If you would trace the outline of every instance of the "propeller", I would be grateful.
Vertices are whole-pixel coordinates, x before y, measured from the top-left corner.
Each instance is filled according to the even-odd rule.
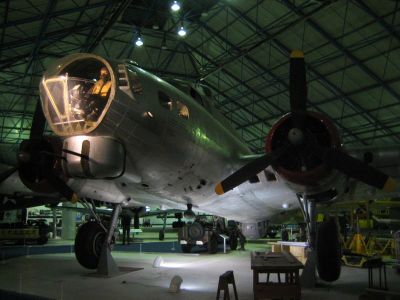
[[[282,120],[292,120],[288,127],[282,122],[278,122],[284,129],[285,134],[277,134],[279,142],[275,143],[270,142],[272,146],[266,148],[270,150],[263,156],[254,160],[241,168],[216,185],[215,191],[219,196],[238,186],[263,170],[270,165],[279,165],[284,162],[293,161],[292,157],[285,154],[295,154],[303,164],[310,160],[310,154],[313,155],[313,160],[319,161],[323,164],[369,185],[382,189],[387,192],[394,191],[396,187],[396,181],[392,178],[373,167],[348,155],[340,149],[340,142],[329,143],[326,138],[321,138],[321,132],[320,127],[315,127],[316,121],[319,125],[321,121],[315,117],[308,121],[308,116],[313,114],[306,111],[307,101],[307,95],[306,76],[304,58],[303,52],[296,50],[291,53],[290,60],[290,83],[289,87],[290,99],[290,119],[283,117]],[[299,176],[304,176],[304,172],[308,171],[307,168],[299,170]],[[322,121],[321,126],[327,126]],[[328,129],[325,134],[330,134]]]
[[[61,159],[52,150],[50,143],[44,137],[45,124],[46,120],[39,100],[36,106],[32,122],[32,125],[30,133],[30,139],[26,140],[21,143],[18,155],[18,166],[10,169],[0,174],[0,184],[9,177],[16,171],[19,172],[21,180],[26,184],[33,186],[36,184],[40,184],[41,181],[47,181],[47,184],[43,186],[47,191],[50,189],[59,192],[65,200],[68,200],[74,202],[78,201],[78,197],[73,191],[54,171],[55,159]]]
[[[304,56],[303,52],[298,50],[294,50],[291,54],[290,59],[290,80],[289,85],[290,103],[290,107],[292,115],[293,121],[293,127],[298,129],[302,131],[304,128],[304,123],[306,115],[307,90],[306,81],[306,74],[305,69]]]
[[[386,192],[393,192],[396,188],[396,181],[391,177],[387,175],[375,168],[369,165],[362,161],[352,157],[340,150],[336,149],[326,148],[316,146],[312,147],[315,149],[314,154],[318,157],[327,165],[345,174],[362,182],[375,187],[381,189]]]
[[[256,159],[244,166],[228,177],[221,182],[217,184],[215,188],[215,192],[219,195],[221,195],[230,190],[238,186],[263,170],[278,160],[289,148],[289,146],[285,146],[277,150],[269,153],[268,153],[263,156]]]
[[[36,105],[31,128],[30,135],[30,139],[40,140],[43,136],[45,128],[45,124],[46,120],[40,103],[40,100],[38,100]]]

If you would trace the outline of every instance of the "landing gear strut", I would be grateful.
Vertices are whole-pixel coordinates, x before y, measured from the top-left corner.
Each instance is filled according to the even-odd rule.
[[[308,240],[310,247],[307,260],[301,278],[302,285],[305,287],[315,287],[316,283],[316,273],[315,271],[317,268],[319,276],[322,280],[331,282],[336,280],[340,277],[341,264],[340,260],[341,252],[337,225],[335,220],[331,218],[319,226],[317,235],[316,216],[316,204],[315,200],[309,200],[304,194],[301,198],[298,194],[298,198],[302,212],[308,228]]]
[[[304,218],[307,225],[308,240],[309,246],[307,260],[303,271],[301,277],[301,283],[303,287],[309,287],[307,288],[315,287],[316,283],[316,250],[315,246],[316,228],[316,203],[313,201],[308,201],[308,200],[305,194],[303,196],[297,195]]]
[[[165,236],[165,232],[167,219],[167,214],[164,214],[163,217],[163,227],[159,232],[159,239],[160,241],[164,240]]]

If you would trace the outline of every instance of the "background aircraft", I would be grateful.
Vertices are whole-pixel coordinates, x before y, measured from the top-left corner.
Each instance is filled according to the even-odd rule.
[[[348,187],[348,176],[378,188],[394,192],[395,184],[392,178],[361,161],[354,159],[342,150],[338,132],[327,116],[306,110],[306,84],[303,54],[297,51],[293,53],[291,60],[291,112],[280,119],[271,129],[266,140],[266,155],[254,155],[222,116],[209,102],[207,89],[201,86],[188,88],[186,93],[140,68],[133,61],[113,61],[91,54],[74,54],[57,61],[44,75],[40,86],[41,100],[35,112],[30,138],[21,144],[18,156],[18,167],[5,170],[1,176],[4,187],[15,175],[14,171],[18,170],[19,177],[28,188],[37,193],[59,193],[64,200],[79,201],[90,207],[87,198],[114,204],[113,217],[106,224],[99,218],[80,227],[75,240],[75,252],[78,260],[84,267],[96,269],[111,247],[113,233],[122,207],[138,207],[160,205],[181,209],[192,206],[199,210],[243,222],[245,234],[257,236],[257,223],[285,209],[297,208],[299,204],[310,227],[311,243],[314,248],[315,232],[314,221],[315,201],[331,201],[343,195]],[[323,237],[330,233],[327,245],[333,245],[333,250],[320,249],[318,269],[321,279],[336,280],[340,272],[337,230],[335,222],[329,222],[321,228]],[[43,135],[46,120],[55,136]],[[371,162],[379,166],[380,159],[373,156]],[[325,244],[320,238],[316,244]],[[219,179],[228,177],[218,185]],[[327,254],[334,257],[327,260]]]

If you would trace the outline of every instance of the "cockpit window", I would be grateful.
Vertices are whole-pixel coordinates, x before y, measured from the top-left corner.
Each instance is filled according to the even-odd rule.
[[[43,79],[41,83],[40,88],[44,111],[51,128],[58,134],[63,136],[67,135],[88,133],[98,126],[101,120],[107,104],[110,100],[110,96],[112,88],[112,82],[109,69],[100,61],[93,59],[86,59],[73,62],[65,68],[57,75]]]

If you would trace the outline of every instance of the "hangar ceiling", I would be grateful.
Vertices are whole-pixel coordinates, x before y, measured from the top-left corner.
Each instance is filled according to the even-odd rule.
[[[214,104],[230,121],[232,125],[255,152],[262,152],[266,133],[277,118],[289,110],[289,96],[288,92],[289,72],[288,56],[292,49],[302,49],[306,54],[309,109],[326,113],[331,116],[342,134],[344,144],[350,146],[399,144],[400,136],[400,85],[400,31],[399,1],[374,1],[341,0],[335,1],[301,0],[182,0],[182,10],[172,13],[169,0],[130,0],[126,1],[94,0],[47,1],[35,0],[8,0],[0,2],[0,144],[7,144],[12,147],[28,137],[34,109],[38,99],[38,84],[43,70],[57,58],[76,52],[91,52],[114,58],[128,58],[137,61],[140,66],[170,81],[180,80],[205,83],[212,90]],[[183,38],[176,34],[181,25],[187,29],[187,35]],[[144,43],[143,47],[137,47],[134,42],[140,34]]]

